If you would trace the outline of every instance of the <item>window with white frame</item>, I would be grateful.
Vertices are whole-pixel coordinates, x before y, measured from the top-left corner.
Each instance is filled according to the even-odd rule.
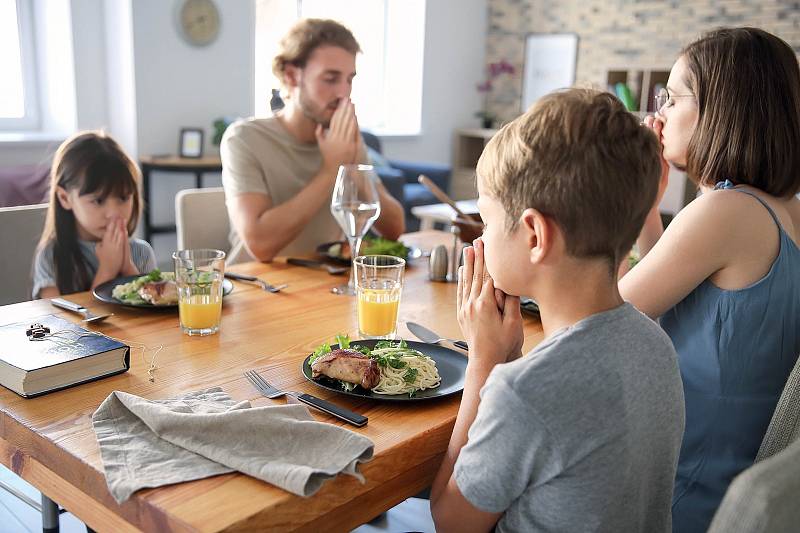
[[[356,105],[360,126],[381,135],[419,135],[421,128],[422,88],[425,16],[425,0],[258,0],[256,10],[256,115],[269,114],[270,89],[279,88],[281,83],[271,73],[271,62],[278,50],[278,41],[298,18],[329,18],[339,21],[352,31],[362,50],[357,59],[357,75],[354,81],[352,98]]]
[[[30,0],[0,0],[0,70],[3,80],[0,84],[0,131],[29,130],[39,128],[39,117],[36,87],[31,12]]]

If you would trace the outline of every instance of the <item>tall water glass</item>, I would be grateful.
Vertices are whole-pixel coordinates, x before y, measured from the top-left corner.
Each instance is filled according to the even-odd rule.
[[[189,335],[208,335],[218,333],[221,319],[222,295],[224,272],[225,252],[212,249],[198,249],[194,250],[182,250],[173,253],[176,281],[178,289],[178,298],[180,325],[183,332]]]
[[[352,259],[358,256],[362,239],[380,214],[380,202],[376,185],[378,178],[371,165],[352,164],[340,166],[333,192],[331,202],[331,212],[349,241]],[[332,292],[338,294],[355,295],[354,284],[354,267],[351,271],[349,283],[345,285],[341,285],[333,288]]]
[[[398,310],[402,291],[405,260],[392,256],[382,255],[358,256],[353,261],[358,302],[357,307],[359,334],[361,338],[394,339],[396,333]]]

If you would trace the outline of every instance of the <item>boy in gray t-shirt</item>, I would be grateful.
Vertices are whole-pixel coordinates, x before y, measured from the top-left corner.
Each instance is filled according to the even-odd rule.
[[[613,309],[593,315],[548,337],[527,357],[496,367],[482,389],[479,413],[469,432],[469,443],[461,450],[454,474],[460,492],[477,507],[492,512],[504,512],[498,528],[502,531],[525,531],[533,529],[552,531],[668,531],[673,478],[683,425],[682,391],[677,369],[675,352],[667,335],[654,323],[627,303]],[[485,461],[486,450],[493,450],[492,462]]]
[[[684,422],[683,393],[674,349],[664,331],[619,296],[616,272],[633,244],[649,211],[658,203],[662,187],[659,143],[613,96],[595,90],[573,89],[549,94],[492,138],[478,163],[478,205],[486,226],[483,236],[465,251],[465,263],[460,272],[457,305],[459,322],[470,347],[464,391],[451,442],[431,490],[431,509],[438,531],[600,531],[670,532],[670,503]],[[544,341],[526,357],[520,358],[523,339],[519,294],[534,296],[540,306]]]

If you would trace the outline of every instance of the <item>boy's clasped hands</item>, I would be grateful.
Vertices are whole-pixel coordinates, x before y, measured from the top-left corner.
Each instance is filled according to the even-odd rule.
[[[104,278],[113,279],[120,275],[128,276],[140,274],[132,259],[126,220],[122,217],[115,217],[108,220],[101,242],[97,243],[95,250],[98,260],[98,273],[96,278]]]
[[[483,370],[488,371],[495,366],[520,357],[524,339],[519,297],[508,295],[494,286],[494,282],[485,266],[484,255],[484,244],[480,238],[464,250],[464,265],[459,268],[457,299],[457,315],[460,326],[470,347],[469,354],[471,364],[479,365]]]

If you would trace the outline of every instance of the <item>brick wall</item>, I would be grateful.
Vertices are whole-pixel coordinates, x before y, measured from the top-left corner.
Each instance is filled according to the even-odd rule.
[[[705,31],[722,26],[756,26],[776,34],[800,52],[800,1],[796,0],[489,0],[489,25],[487,41],[487,63],[505,59],[516,67],[516,75],[497,77],[492,91],[488,96],[488,108],[504,121],[511,120],[520,113],[525,35],[532,32],[573,32],[579,35],[576,83],[605,87],[607,72],[613,70],[657,69],[669,70],[681,48]]]

